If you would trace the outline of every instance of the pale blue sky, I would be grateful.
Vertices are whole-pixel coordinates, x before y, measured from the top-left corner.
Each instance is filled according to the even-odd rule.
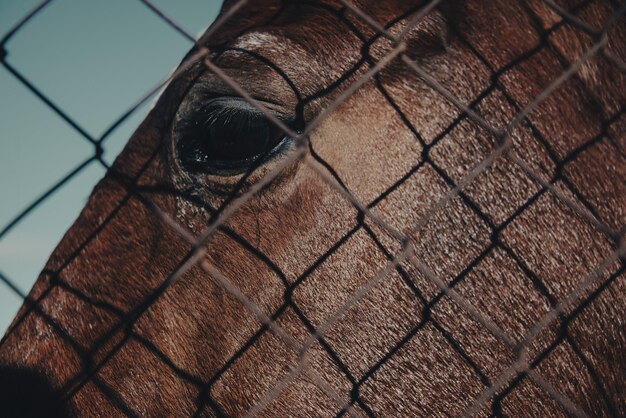
[[[98,137],[135,102],[171,72],[192,45],[189,41],[169,26],[138,0],[54,0],[11,39],[7,46],[8,54],[7,61],[84,128],[92,137]],[[0,231],[27,206],[82,162],[93,155],[93,146],[24,87],[4,67],[0,66],[0,199]],[[79,213],[94,185],[105,172],[99,164],[93,163],[48,199],[0,240],[0,272],[12,280],[26,294],[54,247]],[[198,35],[214,20],[221,6],[222,0],[153,0],[152,2],[190,33]],[[145,115],[152,99],[114,132],[105,144],[105,160],[112,161]],[[39,1],[31,0],[0,0],[0,38]],[[0,335],[4,332],[21,304],[21,299],[0,281]]]

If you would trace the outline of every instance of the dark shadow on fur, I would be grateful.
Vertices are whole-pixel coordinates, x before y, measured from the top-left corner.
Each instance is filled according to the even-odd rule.
[[[36,371],[14,367],[0,367],[0,415],[6,418],[37,418],[41,417],[52,418],[63,418],[71,416],[66,406],[62,401],[61,393],[51,386],[47,378]]]

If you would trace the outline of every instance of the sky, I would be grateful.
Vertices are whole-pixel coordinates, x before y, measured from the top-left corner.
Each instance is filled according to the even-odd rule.
[[[151,89],[168,76],[193,44],[167,24],[139,0],[53,0],[12,38],[6,46],[8,53],[6,61],[47,96],[93,137],[99,137],[117,119]],[[94,153],[93,146],[27,89],[4,67],[0,65],[0,231],[34,201]],[[56,245],[82,209],[93,187],[104,174],[104,167],[94,162],[52,195],[0,239],[0,273],[11,280],[24,293],[28,292]],[[215,18],[221,6],[222,0],[151,0],[154,4],[189,33],[199,35]],[[153,98],[139,109],[106,140],[104,158],[111,163],[153,104]],[[30,0],[0,0],[0,38],[40,2]],[[21,304],[21,297],[0,281],[0,335],[4,333]]]

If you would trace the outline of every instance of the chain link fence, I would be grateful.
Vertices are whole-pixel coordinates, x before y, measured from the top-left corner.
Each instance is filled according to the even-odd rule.
[[[0,232],[0,240],[52,194],[92,163],[111,169],[101,157],[109,135],[163,86],[199,65],[220,79],[294,141],[292,150],[249,187],[238,186],[212,214],[203,231],[198,235],[158,205],[131,177],[112,176],[193,248],[143,304],[124,316],[99,342],[102,346],[120,330],[128,330],[128,337],[150,346],[132,331],[133,325],[179,278],[196,266],[203,270],[258,320],[260,328],[207,380],[198,380],[169,362],[162,363],[202,392],[196,414],[229,415],[214,390],[223,378],[269,332],[292,350],[297,359],[276,382],[259,396],[245,414],[252,417],[261,413],[304,376],[334,403],[336,415],[374,416],[392,410],[373,406],[377,398],[364,388],[424,334],[438,334],[470,371],[480,390],[470,389],[465,404],[444,412],[467,417],[480,413],[504,417],[503,405],[517,387],[533,382],[568,415],[585,416],[594,411],[573,401],[554,380],[543,377],[541,366],[551,354],[567,345],[592,378],[605,414],[617,416],[624,407],[615,403],[589,356],[577,344],[568,326],[608,289],[624,278],[624,226],[614,221],[624,209],[623,196],[617,192],[617,207],[603,207],[569,177],[569,168],[590,148],[601,145],[624,162],[623,132],[619,131],[625,103],[613,115],[595,115],[601,119],[600,130],[572,149],[557,151],[541,126],[534,126],[529,116],[572,79],[589,70],[599,60],[622,78],[626,65],[611,46],[611,31],[622,25],[626,5],[617,3],[602,26],[595,26],[580,16],[597,1],[583,1],[570,9],[548,0],[539,2],[551,19],[547,29],[524,1],[518,2],[530,21],[535,20],[534,35],[541,41],[530,50],[511,54],[501,63],[458,33],[453,34],[487,69],[488,88],[470,97],[428,70],[428,64],[411,53],[411,32],[446,3],[439,0],[418,2],[405,13],[383,23],[347,0],[317,4],[343,24],[350,25],[362,42],[362,57],[327,88],[304,97],[298,93],[298,110],[317,99],[332,97],[313,118],[297,128],[285,122],[219,66],[218,58],[228,47],[206,47],[212,36],[229,26],[252,0],[233,1],[199,41],[189,34],[154,5],[144,0],[148,9],[189,39],[192,52],[174,73],[135,104],[100,137],[95,139],[10,63],[10,40],[32,17],[44,12],[50,1],[44,1],[1,39],[2,66],[94,147],[93,155],[31,204]],[[284,280],[284,298],[277,310],[268,313],[207,257],[207,242],[219,232],[228,230],[228,221],[295,162],[312,171],[356,210],[355,224],[294,280]],[[358,198],[332,166],[312,147],[310,135],[367,85],[375,85],[422,150],[420,160],[410,162],[410,168],[369,203]],[[611,244],[600,260],[584,276],[571,278],[573,285],[565,291],[556,292],[532,266],[531,255],[518,250],[504,237],[521,218],[528,217],[541,199],[554,199],[578,221],[582,221]],[[365,369],[356,374],[350,364],[350,353],[340,352],[338,338],[328,334],[378,286],[389,284],[394,273],[412,294],[419,314],[410,325],[395,332],[395,341]],[[474,298],[459,289],[480,269],[481,262],[497,253],[516,267],[539,298],[547,301],[549,308],[533,319],[532,325],[515,336]],[[365,234],[385,256],[387,262],[319,321],[308,318],[306,303],[293,295],[339,252],[343,251],[355,234]],[[467,253],[458,272],[450,276],[428,261],[429,254],[419,243],[425,226],[435,223],[450,204],[459,206],[456,217],[477,219],[488,238]],[[429,138],[412,123],[380,80],[386,71],[393,72],[401,64],[404,76],[413,77],[456,109],[454,118]],[[558,56],[559,52],[550,42],[564,29],[585,35],[584,52],[573,57],[559,56],[564,70],[529,101],[522,104],[501,83],[517,68],[532,72],[533,60],[541,59],[546,50]],[[395,192],[427,169],[444,186],[440,194],[432,197],[409,228],[401,228],[378,210]],[[504,215],[492,213],[472,188],[487,176],[495,176],[494,167],[503,166],[527,177],[529,193],[516,201],[515,209]],[[459,125],[469,123],[490,138],[492,148],[479,159],[458,160],[466,165],[454,173],[433,156],[438,145]],[[495,374],[487,373],[468,348],[473,334],[486,331],[512,354],[507,364],[500,364]],[[459,315],[466,315],[483,330],[468,330],[465,336],[453,333],[436,312],[443,301],[453,301]],[[65,400],[72,398],[106,363],[113,353],[95,362],[88,359],[84,370],[66,386]],[[496,93],[513,111],[504,123],[497,122],[479,108]],[[515,136],[523,128],[550,159],[545,165],[532,161]],[[316,362],[319,349],[342,375],[343,387],[329,381]],[[281,314],[292,310],[308,331],[302,339],[282,324]],[[288,276],[254,246],[246,242],[249,253],[280,277]],[[128,415],[137,415],[117,394],[99,387],[107,398]],[[24,299],[27,306],[36,306],[37,300],[29,300],[7,276],[0,279]],[[538,353],[533,346],[549,330],[557,330]],[[506,179],[495,178],[492,193],[505,193]],[[277,16],[290,6],[312,2],[284,1],[277,9]],[[373,45],[384,43],[384,53],[372,52]],[[256,56],[259,65],[273,66]],[[393,391],[387,387],[377,387],[377,392]],[[588,259],[583,255],[575,259],[584,264]],[[406,405],[394,412],[411,409]],[[432,397],[445,396],[443,390]],[[448,239],[442,230],[440,240]]]

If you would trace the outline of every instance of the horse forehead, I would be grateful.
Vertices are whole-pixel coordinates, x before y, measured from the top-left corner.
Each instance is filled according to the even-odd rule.
[[[251,52],[269,60],[274,63],[279,63],[280,61],[289,60],[297,62],[301,62],[308,58],[308,54],[306,50],[302,45],[283,33],[279,33],[269,28],[264,30],[259,30],[247,33],[242,35],[233,41],[232,48],[238,49]]]
[[[227,52],[219,60],[220,64],[241,69],[249,77],[261,82],[278,76],[289,79],[302,94],[310,94],[322,86],[330,83],[355,64],[361,56],[360,49],[362,42],[343,25],[338,21],[328,23],[312,22],[301,26],[292,24],[268,26],[244,33],[231,41]]]
[[[371,27],[339,1],[331,0],[308,3],[289,3],[283,8],[271,8],[272,1],[261,1],[249,5],[257,8],[266,3],[273,13],[257,14],[253,17],[248,16],[255,10],[245,12],[250,29],[244,29],[235,39],[231,38],[227,43],[232,47],[253,52],[275,63],[285,62],[286,67],[293,66],[306,61],[307,65],[327,66],[341,66],[341,62],[362,57],[362,48],[373,33]],[[381,25],[386,24],[417,9],[414,8],[422,4],[424,0],[391,0],[387,1],[353,0],[352,4]],[[238,22],[226,23],[228,33],[236,32],[241,28]]]
[[[240,35],[234,41],[234,45],[242,48],[259,49],[278,54],[300,53],[300,58],[336,56],[348,50],[359,50],[365,39],[373,35],[372,28],[360,17],[352,11],[343,3],[337,0],[319,0],[312,2],[289,2],[277,4],[276,0],[259,0],[243,5],[242,15],[246,18],[239,20],[235,18],[225,24],[226,32],[233,34],[241,30]],[[350,3],[376,21],[383,25],[421,4],[423,0],[354,0]]]

